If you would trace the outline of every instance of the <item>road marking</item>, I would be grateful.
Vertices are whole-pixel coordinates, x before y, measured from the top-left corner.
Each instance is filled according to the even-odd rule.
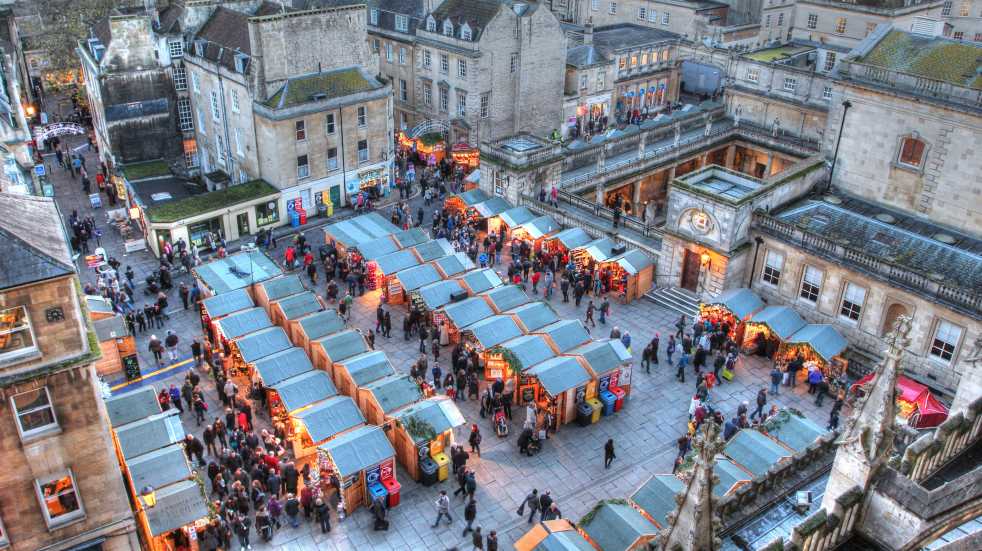
[[[189,358],[182,361],[167,366],[141,376],[135,379],[123,382],[109,388],[113,392],[126,387],[140,382],[166,372],[170,371],[188,364],[194,361],[194,358]]]

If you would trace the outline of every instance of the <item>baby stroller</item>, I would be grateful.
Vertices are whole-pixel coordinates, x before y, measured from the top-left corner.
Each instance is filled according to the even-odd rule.
[[[506,437],[509,433],[509,429],[505,411],[503,406],[498,406],[494,409],[493,416],[494,429],[498,437]]]

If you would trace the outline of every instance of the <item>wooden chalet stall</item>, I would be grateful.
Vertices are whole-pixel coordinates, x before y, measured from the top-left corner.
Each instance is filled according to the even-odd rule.
[[[421,263],[430,262],[449,255],[454,254],[455,250],[450,242],[444,238],[439,238],[422,243],[415,246],[410,249],[419,261]]]
[[[388,235],[360,243],[353,248],[365,261],[370,262],[375,260],[381,257],[398,251],[402,249],[393,235]]]
[[[93,321],[93,328],[97,337],[102,357],[96,361],[96,373],[101,376],[123,373],[128,380],[134,379],[140,376],[140,370],[135,337],[129,332],[124,319],[120,314],[112,317]]]
[[[791,308],[784,306],[769,306],[751,316],[750,320],[746,324],[743,345],[745,352],[772,358],[783,342],[787,340],[796,332],[806,325],[805,321]]]
[[[340,498],[343,509],[350,515],[359,507],[370,503],[369,484],[390,480],[395,481],[396,471],[394,462],[395,451],[382,429],[374,426],[362,426],[339,435],[318,447],[317,471],[324,474],[335,473],[341,483]],[[323,481],[329,477],[321,475],[319,479]]]
[[[290,420],[290,416],[312,405],[337,395],[337,391],[328,374],[318,370],[311,370],[283,380],[271,386],[271,392],[269,398],[271,418],[275,423],[282,423],[287,430],[287,438],[292,437],[294,425]]]
[[[447,279],[461,275],[475,268],[475,264],[466,253],[461,252],[457,252],[433,261],[433,264],[443,279]]]
[[[385,273],[385,269],[393,269],[392,263],[405,262],[408,257],[404,254],[399,255],[400,248],[392,236],[384,236],[367,242],[361,243],[348,251],[351,256],[359,256],[365,260],[366,276],[366,288],[370,290],[381,290],[385,293],[386,276],[394,272]],[[378,260],[385,257],[385,268],[380,271]]]
[[[489,305],[496,314],[501,314],[507,311],[529,303],[531,301],[526,292],[521,286],[510,284],[489,290],[478,295],[485,299]]]
[[[592,375],[577,358],[570,356],[557,356],[526,369],[519,375],[518,404],[536,403],[538,410],[550,412],[554,421],[552,429],[558,430],[559,426],[575,421],[577,404],[587,401],[587,397],[596,386],[596,382]]]
[[[447,452],[454,444],[454,429],[467,423],[454,401],[444,396],[433,396],[396,412],[394,416],[394,430],[387,431],[395,449],[398,460],[414,480],[423,482],[423,473],[419,463],[427,458],[431,459]]]
[[[479,188],[471,190],[449,196],[444,202],[444,207],[452,214],[457,214],[466,215],[468,209],[479,203],[489,200],[491,198],[486,192]]]
[[[535,301],[512,308],[505,311],[502,313],[512,316],[523,332],[527,334],[541,329],[561,320],[551,306],[547,303],[542,301]]]
[[[370,351],[361,332],[357,330],[347,330],[335,333],[311,342],[312,351],[311,360],[316,368],[330,373],[335,384],[342,393],[349,396],[354,396],[353,389],[346,389],[340,383],[335,368],[336,363],[352,357]]]
[[[486,291],[504,285],[504,282],[497,272],[490,268],[485,268],[472,271],[465,274],[459,278],[463,287],[471,297],[475,296]]]
[[[231,342],[232,355],[226,358],[227,365],[226,370],[230,377],[241,377],[251,380],[254,369],[255,363],[266,357],[288,349],[293,346],[283,329],[275,326],[244,336]]]
[[[263,282],[257,285],[255,291],[255,296],[257,305],[266,309],[272,318],[274,317],[271,307],[272,303],[303,292],[307,291],[298,275],[290,274]]]
[[[171,445],[183,442],[185,434],[179,412],[175,407],[168,410],[120,426],[114,430],[117,443],[118,460],[123,464],[136,457]]]
[[[467,297],[467,293],[462,287],[459,280],[453,279],[439,281],[422,287],[409,294],[409,307],[411,311],[417,311],[422,313],[425,319],[429,319],[432,313],[453,302],[455,298],[462,300]]]
[[[751,482],[753,475],[733,461],[725,457],[717,456],[714,465],[714,474],[719,477],[719,482],[713,486],[713,494],[717,497],[722,497],[733,494],[741,487]]]
[[[733,461],[744,470],[750,473],[750,479],[766,476],[770,468],[780,462],[789,461],[793,454],[790,450],[773,439],[754,429],[741,429],[727,443],[721,453]]]
[[[218,320],[217,324],[217,339],[216,343],[224,348],[229,352],[234,352],[234,347],[231,343],[236,340],[247,335],[273,326],[266,310],[260,307],[256,307],[241,311]]]
[[[255,288],[256,284],[278,277],[283,274],[282,269],[264,253],[257,251],[244,251],[200,265],[192,270],[204,299],[239,289],[246,289],[250,296],[255,300]]]
[[[534,333],[543,336],[545,340],[555,354],[561,354],[566,353],[591,340],[589,333],[581,321],[577,320],[559,320],[534,331]]]
[[[655,264],[653,260],[641,251],[636,249],[632,249],[601,263],[599,268],[610,270],[610,288],[623,303],[629,303],[641,297],[650,290],[653,284]]]
[[[295,345],[305,349],[309,355],[313,357],[311,344],[317,340],[345,329],[345,322],[334,309],[327,309],[301,318],[296,322],[291,338]]]
[[[305,316],[324,310],[324,306],[320,298],[314,292],[307,291],[282,299],[270,304],[272,322],[284,328],[292,337],[299,319]]]
[[[499,238],[504,239],[511,239],[516,229],[520,228],[524,224],[533,220],[537,217],[531,210],[523,206],[509,209],[499,214],[496,218],[500,221],[499,226]]]
[[[267,402],[271,416],[274,416],[278,405],[278,401],[274,387],[284,381],[312,371],[313,366],[303,349],[298,347],[292,347],[262,358],[255,362],[253,380],[261,383],[267,395]]]
[[[415,227],[407,230],[401,231],[392,235],[392,237],[400,249],[407,249],[430,240],[428,232],[419,227]]]
[[[541,249],[543,242],[550,237],[558,233],[563,228],[550,216],[546,215],[536,217],[512,229],[511,236],[529,243],[531,251],[537,252]]]
[[[395,276],[399,272],[420,265],[420,261],[411,250],[402,250],[378,258],[368,266],[367,278],[373,282],[368,286],[381,290],[383,300],[390,304],[402,304],[404,300],[403,288]]]
[[[151,386],[145,386],[132,390],[114,394],[110,397],[105,399],[105,403],[110,424],[113,429],[150,416],[161,413],[160,405],[157,399],[156,390]]]
[[[365,424],[365,419],[352,397],[336,395],[325,400],[320,401],[291,415],[293,423],[293,435],[291,442],[295,456],[299,459],[314,455],[318,446],[347,431]]]
[[[386,355],[383,351],[370,351],[353,356],[338,363],[335,368],[337,386],[342,393],[357,398],[359,389],[381,379],[397,373]]]
[[[572,249],[570,253],[570,259],[577,270],[588,272],[592,273],[599,263],[606,262],[624,252],[611,238],[603,238],[592,241],[583,246]]]
[[[806,373],[812,369],[819,369],[826,380],[834,379],[844,374],[848,366],[848,361],[842,356],[848,347],[848,342],[838,331],[834,326],[827,324],[807,324],[792,335],[781,345],[775,357],[775,362],[790,361],[799,356],[804,360],[806,369],[801,371]]]
[[[726,289],[715,298],[700,304],[700,320],[708,321],[717,326],[726,326],[728,335],[736,342],[740,343],[744,342],[745,323],[755,314],[764,308],[764,303],[754,292],[746,288]]]
[[[551,254],[566,255],[572,250],[584,246],[594,240],[586,231],[579,227],[573,227],[561,231],[545,238],[542,245],[544,251]]]
[[[511,339],[489,349],[485,354],[485,379],[490,380],[514,378],[517,384],[517,378],[522,371],[555,356],[542,336],[536,335],[523,335]]]
[[[618,339],[594,340],[572,350],[568,354],[581,358],[598,382],[597,391],[598,395],[602,395],[606,391],[612,392],[616,402],[614,410],[619,411],[623,405],[623,400],[630,394],[632,369],[632,356]],[[605,398],[601,397],[602,403]]]
[[[397,374],[383,377],[358,388],[358,404],[370,424],[377,425],[391,425],[384,430],[389,431],[393,422],[393,413],[422,399],[423,395],[419,385],[408,375]]]
[[[492,375],[500,371],[504,371],[507,366],[503,360],[495,361],[489,361],[495,355],[490,352],[495,346],[522,335],[522,331],[510,316],[496,315],[481,320],[464,328],[461,333],[461,340],[464,344],[464,351],[466,355],[475,350],[481,356],[485,367],[485,379],[494,381],[497,377]]]
[[[426,263],[397,272],[393,277],[389,285],[389,297],[390,303],[399,304],[408,301],[412,293],[425,286],[433,284],[442,280],[442,277],[432,264]],[[408,302],[409,308],[413,305]]]
[[[633,494],[629,498],[630,503],[650,522],[654,523],[659,529],[669,528],[668,515],[677,509],[677,504],[674,497],[685,489],[684,482],[674,475],[668,474],[653,475]]]
[[[514,545],[515,551],[597,551],[578,531],[574,523],[568,519],[557,519],[555,520],[542,521],[532,526]]]
[[[339,254],[347,253],[349,249],[356,248],[359,244],[400,232],[401,230],[376,212],[373,212],[325,226],[324,230],[326,243],[336,249]]]
[[[462,301],[449,304],[433,312],[432,321],[434,326],[439,328],[446,322],[450,343],[455,344],[460,341],[460,333],[462,329],[479,321],[493,316],[494,312],[483,297],[472,297]]]
[[[499,215],[513,208],[509,202],[500,197],[493,197],[485,201],[475,204],[467,210],[467,214],[466,221],[474,223],[480,236],[480,232],[489,233],[493,232],[499,235],[502,229],[502,222]]]
[[[639,551],[649,549],[649,544],[655,540],[658,535],[658,528],[637,510],[628,504],[605,502],[601,502],[591,513],[586,521],[580,521],[581,529],[587,540],[591,542],[597,550],[610,551]]]
[[[214,343],[220,343],[217,322],[226,316],[255,307],[255,303],[249,293],[243,288],[226,293],[210,297],[200,302],[200,312],[202,328],[205,335]]]

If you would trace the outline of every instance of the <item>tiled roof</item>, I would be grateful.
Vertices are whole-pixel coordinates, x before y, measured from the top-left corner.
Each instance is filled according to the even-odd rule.
[[[4,289],[75,273],[63,224],[56,206],[52,199],[10,194],[0,194],[0,278],[0,288]]]
[[[437,23],[438,31],[442,29],[442,22],[449,18],[454,25],[454,34],[459,36],[459,28],[465,22],[470,26],[473,41],[478,41],[483,30],[499,11],[501,4],[498,0],[445,0],[432,14]]]
[[[586,68],[598,65],[608,63],[608,58],[595,47],[590,44],[575,46],[567,50],[567,65],[579,68]]]
[[[159,11],[157,31],[162,34],[171,34],[182,32],[181,21],[185,11],[183,5],[175,3],[164,8]]]
[[[239,52],[251,56],[251,44],[249,39],[248,24],[249,15],[244,13],[219,6],[198,32],[196,38],[206,41],[203,54],[204,58],[220,64],[234,71],[234,53]]]
[[[862,63],[876,66],[976,89],[982,89],[982,44],[964,41],[959,41],[938,37],[921,36],[897,30],[888,33],[871,51],[860,60]]]
[[[385,86],[356,66],[311,74],[289,79],[266,103],[271,108],[278,109],[290,107],[313,101],[320,101],[338,98],[358,93],[380,89]]]

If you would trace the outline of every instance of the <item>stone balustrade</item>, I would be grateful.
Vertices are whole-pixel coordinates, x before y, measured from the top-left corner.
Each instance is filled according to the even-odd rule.
[[[900,472],[916,482],[921,482],[927,479],[952,459],[974,444],[982,433],[982,397],[980,397],[964,412],[958,412],[952,415],[933,432],[923,435],[906,448],[902,461]]]

